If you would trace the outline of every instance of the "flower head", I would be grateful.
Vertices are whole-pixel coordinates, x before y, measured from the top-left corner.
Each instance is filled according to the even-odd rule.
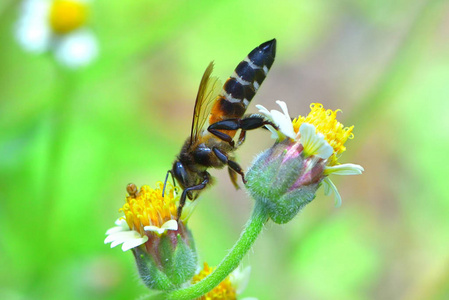
[[[272,198],[274,202],[270,202],[273,212],[277,211],[278,222],[284,222],[290,220],[304,205],[313,200],[317,188],[324,182],[325,188],[325,193],[335,192],[337,205],[341,204],[341,198],[335,186],[327,176],[331,174],[342,175],[354,175],[363,173],[363,167],[353,164],[339,164],[338,159],[346,149],[345,144],[347,140],[353,138],[352,127],[344,127],[336,118],[338,110],[325,110],[322,104],[316,103],[310,104],[311,112],[306,116],[300,116],[292,122],[285,102],[277,101],[283,112],[273,110],[269,111],[262,106],[258,105],[259,110],[263,114],[279,128],[269,128],[277,140],[276,144],[257,158],[247,175],[248,183],[253,177],[255,182],[247,185],[253,196],[268,199]],[[287,213],[288,217],[284,217]]]
[[[122,250],[125,251],[138,246],[147,242],[149,238],[157,238],[169,230],[174,231],[178,231],[178,222],[176,219],[179,200],[179,196],[176,189],[169,182],[167,184],[164,196],[162,198],[163,183],[158,181],[156,190],[146,185],[142,186],[139,192],[134,184],[129,184],[127,188],[129,196],[126,197],[126,202],[120,210],[124,213],[124,217],[119,218],[115,223],[117,226],[112,228],[107,231],[107,236],[105,243],[111,242],[111,248],[123,242]],[[185,208],[180,219],[181,224],[185,223],[192,212],[193,206],[188,204]]]
[[[77,68],[88,64],[98,55],[98,47],[96,38],[88,28],[87,23],[89,19],[89,5],[88,0],[25,0],[23,1],[19,19],[16,25],[16,37],[20,44],[28,51],[36,53],[41,53],[51,50],[59,62],[70,68]]]
[[[122,243],[122,251],[132,250],[134,254],[141,276],[145,283],[153,288],[159,288],[154,286],[155,282],[154,278],[160,275],[161,270],[175,286],[186,281],[194,274],[196,262],[196,254],[192,236],[186,225],[188,219],[193,209],[193,205],[188,202],[184,208],[181,217],[177,221],[177,210],[180,196],[177,189],[169,183],[166,184],[164,196],[162,196],[164,186],[163,182],[158,182],[155,189],[145,185],[138,190],[134,184],[129,184],[127,188],[128,194],[126,202],[120,210],[125,215],[116,221],[116,226],[106,232],[107,236],[104,242],[111,243],[112,248]]]
[[[292,122],[294,132],[300,133],[299,139],[302,136],[303,143],[313,143],[317,138],[322,139],[326,149],[323,158],[328,158],[328,165],[333,165],[337,164],[337,158],[347,149],[344,145],[348,139],[352,139],[354,136],[352,133],[354,126],[348,127],[344,127],[336,118],[339,109],[333,111],[329,109],[325,110],[322,104],[318,103],[313,103],[310,105],[311,111],[306,117],[300,116]],[[308,144],[304,148],[306,155],[312,155],[315,153],[307,153],[309,149]]]
[[[250,267],[243,269],[238,268],[235,270],[218,285],[208,293],[197,299],[206,300],[230,300],[237,299],[237,295],[241,294],[248,284],[250,272]],[[201,270],[192,278],[191,283],[194,284],[200,281],[212,273],[216,268],[212,268],[205,262],[202,270]]]

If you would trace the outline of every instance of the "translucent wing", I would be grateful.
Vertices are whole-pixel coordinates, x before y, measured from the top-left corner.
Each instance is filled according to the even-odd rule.
[[[222,87],[221,83],[217,77],[210,77],[213,70],[213,62],[211,62],[206,69],[201,80],[195,104],[191,132],[190,145],[193,145],[199,138],[203,130],[203,128],[208,118],[214,101],[217,97],[220,92]]]

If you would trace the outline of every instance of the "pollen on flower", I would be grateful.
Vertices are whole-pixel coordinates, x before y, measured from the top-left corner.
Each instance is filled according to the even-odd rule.
[[[212,290],[206,294],[197,299],[204,300],[219,300],[224,299],[233,300],[237,299],[236,288],[233,286],[229,276],[228,276],[217,286]],[[203,270],[202,270],[192,278],[192,284],[199,282],[213,272],[215,268],[210,268],[205,261]]]
[[[72,31],[81,27],[86,24],[88,13],[88,9],[87,5],[82,2],[77,1],[63,0],[55,0],[52,4],[50,9],[49,20],[50,26],[54,33],[59,34],[66,34]]]
[[[145,226],[156,226],[160,228],[164,223],[170,220],[176,220],[177,212],[177,208],[179,201],[179,197],[177,194],[177,188],[173,187],[174,186],[167,182],[165,189],[164,197],[162,197],[162,192],[164,184],[161,182],[156,183],[156,189],[153,189],[146,185],[142,186],[138,192],[137,187],[133,184],[128,185],[127,190],[129,194],[126,199],[126,202],[120,210],[125,214],[125,219],[130,229],[138,232],[143,235]]]
[[[346,150],[345,143],[348,139],[352,139],[353,135],[352,131],[355,126],[347,127],[343,127],[345,126],[336,120],[337,112],[342,110],[338,109],[334,111],[329,109],[324,109],[323,105],[319,103],[313,103],[310,105],[311,111],[306,117],[300,116],[292,122],[295,133],[298,133],[300,127],[304,122],[313,125],[316,129],[316,133],[320,133],[324,135],[324,138],[334,150],[333,154],[329,159],[329,165],[335,165],[339,156]]]

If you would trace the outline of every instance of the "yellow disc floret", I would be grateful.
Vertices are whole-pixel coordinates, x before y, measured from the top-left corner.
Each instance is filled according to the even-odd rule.
[[[237,299],[236,296],[236,288],[233,286],[231,281],[228,277],[224,279],[221,283],[212,290],[198,299],[203,300],[223,300],[221,299],[233,300]],[[215,268],[210,268],[205,261],[203,270],[192,278],[192,284],[199,282],[213,272]]]
[[[333,111],[329,109],[324,109],[323,105],[319,103],[313,103],[310,105],[311,111],[306,117],[300,116],[293,121],[293,127],[295,132],[298,133],[300,127],[304,122],[313,125],[316,129],[316,133],[320,133],[324,135],[324,138],[334,150],[333,154],[329,159],[329,165],[335,165],[340,154],[344,152],[347,148],[344,145],[348,138],[352,140],[353,136],[352,130],[354,126],[348,127],[344,127],[341,123],[337,121],[336,116],[339,109]]]
[[[88,9],[87,5],[82,2],[77,1],[61,0],[55,0],[52,4],[50,9],[49,20],[50,26],[55,34],[66,34],[85,25],[87,19],[88,13]]]
[[[155,190],[146,185],[142,186],[138,193],[135,185],[131,184],[127,187],[129,195],[126,199],[126,204],[120,209],[125,215],[126,221],[130,229],[140,232],[143,236],[145,226],[154,226],[161,227],[166,222],[170,220],[176,220],[177,214],[177,208],[179,201],[179,197],[177,194],[177,188],[175,188],[169,183],[166,184],[164,196],[162,198],[163,182],[158,182]]]

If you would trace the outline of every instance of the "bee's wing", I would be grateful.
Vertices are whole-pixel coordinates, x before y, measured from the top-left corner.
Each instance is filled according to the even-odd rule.
[[[195,104],[191,132],[190,145],[193,145],[199,138],[202,133],[205,123],[208,118],[214,102],[221,90],[222,86],[220,80],[216,77],[210,77],[213,70],[213,62],[211,62],[206,69],[201,80]]]

